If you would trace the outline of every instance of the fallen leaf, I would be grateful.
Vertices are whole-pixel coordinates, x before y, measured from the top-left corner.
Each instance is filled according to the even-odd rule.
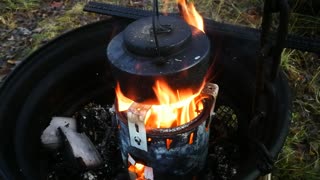
[[[59,1],[53,1],[50,5],[51,8],[61,8],[63,4],[63,2],[62,1],[58,2]]]
[[[10,41],[14,41],[15,40],[14,36],[12,36],[6,40]]]
[[[14,60],[7,60],[7,63],[11,65],[16,65],[18,63]]]
[[[23,35],[30,35],[33,33],[28,29],[23,27],[19,27],[17,28],[20,34]]]

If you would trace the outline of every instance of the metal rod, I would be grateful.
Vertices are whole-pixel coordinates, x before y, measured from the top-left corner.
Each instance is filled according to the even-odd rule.
[[[271,81],[274,81],[278,75],[280,63],[281,61],[281,55],[284,48],[287,37],[288,30],[289,14],[289,6],[287,0],[280,0],[278,1],[279,5],[279,11],[280,13],[279,18],[280,20],[277,34],[277,38],[275,47],[273,53],[273,57],[274,57],[271,69]]]
[[[132,19],[139,19],[144,17],[148,17],[152,16],[152,11],[145,10],[126,7],[109,4],[90,1],[90,2],[85,5],[84,11],[96,13],[105,15],[109,15],[117,17]],[[231,33],[235,36],[241,38],[245,38],[249,40],[253,40],[254,41],[259,40],[260,34],[260,30],[252,28],[239,26],[217,22],[210,19],[204,18],[205,27],[210,28],[210,27],[214,28],[214,31],[218,32]],[[313,52],[318,53],[320,52],[320,39],[313,38],[309,37],[303,37],[290,34],[288,37],[284,45],[285,48],[297,49],[303,51]],[[276,41],[276,33],[272,32],[271,31],[270,36],[271,40]],[[168,13],[169,16],[179,16],[179,13]],[[165,15],[160,13],[159,13],[161,15]]]
[[[157,16],[157,25],[159,22],[159,17],[158,6],[158,2],[157,0],[153,0],[153,8],[152,23],[152,27],[154,39],[156,47],[156,50],[159,57],[160,57],[160,52],[158,39],[157,34],[157,28],[155,16]]]

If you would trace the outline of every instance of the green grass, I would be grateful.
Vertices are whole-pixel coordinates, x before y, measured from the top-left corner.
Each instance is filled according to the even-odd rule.
[[[320,143],[319,130],[313,129],[315,127],[319,127],[320,125],[311,120],[306,119],[303,115],[298,114],[300,113],[292,113],[292,124],[289,135],[287,139],[286,143],[280,155],[275,167],[276,167],[273,174],[275,179],[315,179],[319,178],[320,169],[319,168],[320,164],[319,157],[319,145]],[[305,109],[300,109],[303,111]],[[312,134],[309,133],[312,132]]]
[[[318,17],[314,17],[309,15],[305,15],[297,13],[292,13],[291,16],[290,20],[290,24],[289,28],[290,32],[294,32],[296,34],[303,35],[311,37],[320,37],[320,18]]]
[[[249,26],[249,27],[258,28],[261,22],[261,10],[263,5],[262,0],[243,0],[239,1],[225,0],[214,1],[204,0],[194,1],[198,11],[206,17],[217,21],[222,22],[233,24]],[[258,14],[253,15],[249,13],[250,11]]]
[[[303,52],[295,50],[286,49],[282,55],[282,67],[286,75],[289,80],[293,95],[293,104],[292,123],[288,137],[282,151],[279,155],[278,160],[275,165],[275,169],[273,173],[275,179],[320,179],[320,122],[318,121],[320,116],[320,105],[319,101],[320,97],[320,74],[319,59],[315,59],[312,53]]]
[[[40,22],[37,22],[37,27],[42,29],[41,33],[34,33],[32,36],[32,41],[30,42],[30,46],[26,48],[18,55],[17,59],[22,58],[22,59],[37,49],[46,42],[69,30],[71,30],[83,25],[87,22],[90,22],[89,18],[93,19],[97,16],[96,14],[88,13],[83,12],[83,8],[86,2],[78,2],[74,3],[67,1],[63,5],[67,7],[64,13],[60,15],[50,16],[44,18],[40,18]],[[3,1],[7,6],[2,8],[0,10],[4,12],[3,14],[0,14],[0,27],[3,27],[12,31],[20,25],[17,21],[17,15],[14,13],[21,12],[26,14],[30,14],[30,17],[33,17],[32,13],[38,10],[42,2],[38,0],[32,0],[28,1],[20,0],[14,1],[8,0]],[[44,6],[49,6],[49,2],[45,3],[47,4],[42,4]]]
[[[29,11],[33,10],[39,7],[41,1],[39,0],[3,0],[1,1],[0,2],[0,27],[7,27],[11,29],[13,29],[17,27],[17,25],[14,13],[16,12]]]
[[[10,13],[4,13],[0,15],[0,27],[4,28],[6,27],[10,29],[13,29],[17,27],[16,19],[15,18],[14,14]]]
[[[63,16],[58,16],[44,19],[38,23],[38,27],[43,28],[43,30],[41,34],[37,34],[33,35],[33,39],[34,39],[32,47],[32,51],[33,50],[37,49],[40,45],[42,45],[44,41],[47,41],[57,36],[66,31],[77,28],[81,25],[81,19],[78,17],[84,14],[82,10],[84,6],[84,3],[79,2],[81,3],[76,3],[71,9],[66,11]]]
[[[39,7],[41,1],[39,0],[2,0],[0,3],[0,13],[9,12],[11,12],[20,11],[33,9]]]

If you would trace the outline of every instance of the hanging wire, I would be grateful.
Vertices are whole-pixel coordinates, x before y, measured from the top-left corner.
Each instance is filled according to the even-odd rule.
[[[158,4],[158,0],[153,0],[153,8],[152,23],[152,27],[154,38],[155,43],[156,47],[156,50],[159,57],[160,57],[160,52],[158,39],[157,34],[156,24],[155,20],[156,22],[155,18],[157,18],[154,16],[157,16],[158,24],[159,22],[159,17]]]
[[[159,24],[159,13],[158,0],[155,0],[156,4],[155,3],[156,7],[156,14],[158,22]]]
[[[157,35],[157,34],[162,33],[166,33],[171,32],[172,29],[171,29],[170,25],[161,25],[160,20],[158,0],[153,0],[153,7],[152,24],[152,30],[156,47],[157,54],[160,58],[161,55],[160,54],[159,41]]]

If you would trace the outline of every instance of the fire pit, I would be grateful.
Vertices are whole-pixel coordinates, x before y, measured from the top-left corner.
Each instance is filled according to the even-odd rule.
[[[100,104],[113,104],[116,98],[116,115],[114,119],[118,124],[121,150],[124,162],[133,173],[136,164],[142,164],[145,168],[144,173],[149,173],[152,168],[152,176],[161,178],[186,176],[191,178],[198,173],[205,174],[205,170],[211,167],[206,164],[208,159],[206,154],[214,152],[208,145],[210,125],[219,119],[223,121],[229,121],[228,113],[232,115],[237,127],[232,137],[227,137],[241,149],[237,162],[239,169],[234,179],[251,179],[271,171],[272,159],[276,157],[282,146],[288,130],[289,120],[289,101],[287,84],[280,71],[271,82],[265,81],[259,81],[265,88],[256,87],[260,72],[256,70],[259,47],[259,39],[254,39],[228,32],[223,32],[209,25],[205,26],[205,32],[211,45],[202,45],[199,55],[192,52],[185,52],[187,57],[192,57],[190,64],[182,67],[191,67],[188,73],[193,74],[192,78],[179,81],[185,74],[179,70],[182,57],[178,58],[180,48],[185,48],[191,44],[177,43],[186,41],[195,34],[183,31],[180,41],[168,42],[177,45],[168,50],[167,44],[162,44],[161,39],[158,48],[151,48],[147,52],[141,51],[140,47],[149,48],[151,46],[139,46],[129,41],[126,48],[130,49],[131,57],[136,57],[135,53],[146,56],[145,65],[150,68],[145,71],[136,71],[134,77],[125,69],[138,63],[126,64],[127,68],[115,63],[119,56],[120,51],[112,51],[108,55],[111,66],[106,60],[105,51],[109,43],[109,49],[115,48],[120,37],[119,33],[129,26],[127,36],[131,37],[130,28],[131,19],[112,18],[107,20],[79,28],[60,37],[38,50],[19,65],[7,79],[0,90],[0,98],[2,102],[0,106],[0,160],[0,175],[7,179],[25,178],[30,179],[42,179],[46,177],[48,164],[46,154],[42,148],[39,139],[42,132],[48,125],[52,116],[72,116],[80,107],[93,101]],[[160,123],[152,124],[139,122],[139,117],[145,122],[149,110],[154,106],[161,105],[160,101],[153,101],[157,95],[154,91],[143,90],[147,87],[152,87],[157,85],[154,77],[159,77],[175,89],[183,87],[195,88],[191,91],[195,95],[198,113],[187,122],[181,123],[171,123],[167,126]],[[120,93],[132,101],[125,111],[120,109]],[[152,67],[165,68],[167,62],[176,64],[175,69],[168,69],[157,74]],[[177,56],[170,61],[156,57],[160,54],[173,54]],[[214,118],[213,113],[214,105],[217,112],[224,111],[226,115]],[[259,113],[251,107],[253,103],[260,109]],[[219,96],[217,97],[218,87],[212,83],[219,84]],[[194,157],[199,161],[191,163]],[[171,22],[170,18],[162,22]],[[140,20],[141,24],[148,20]],[[145,84],[139,86],[140,81]]]

